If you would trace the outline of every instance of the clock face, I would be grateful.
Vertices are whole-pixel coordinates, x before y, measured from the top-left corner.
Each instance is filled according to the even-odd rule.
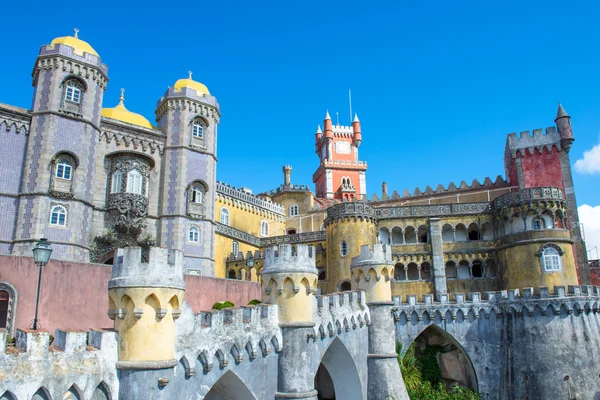
[[[340,141],[335,143],[335,149],[336,153],[341,154],[349,154],[351,153],[351,149],[350,142],[342,141]]]

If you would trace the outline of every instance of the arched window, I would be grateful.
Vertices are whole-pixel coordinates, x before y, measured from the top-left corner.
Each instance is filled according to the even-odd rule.
[[[62,156],[57,159],[55,174],[56,178],[64,179],[67,180],[71,180],[72,174],[73,163],[70,157]]]
[[[454,261],[450,261],[446,262],[445,267],[446,277],[449,279],[455,279],[459,276],[458,275],[456,264]]]
[[[113,174],[112,178],[111,187],[111,193],[119,193],[123,191],[123,187],[124,175],[122,171],[120,170],[116,170]]]
[[[57,205],[52,207],[50,215],[50,224],[53,225],[62,226],[66,226],[67,216],[67,211],[65,207],[60,205]]]
[[[260,231],[261,236],[268,236],[269,234],[269,227],[268,222],[263,220],[262,222],[261,220]]]
[[[379,243],[382,244],[390,244],[390,234],[388,229],[384,227],[383,227],[379,229]]]
[[[425,280],[429,280],[432,279],[432,274],[431,265],[429,262],[425,262],[421,264],[421,279]]]
[[[535,230],[540,230],[545,228],[545,224],[543,219],[539,217],[536,217],[532,219],[532,229]]]
[[[199,120],[195,120],[197,121],[194,121],[192,129],[192,135],[197,138],[203,138],[204,136],[204,128],[203,123]]]
[[[235,270],[234,269],[230,269],[228,273],[228,279],[237,279],[237,274]]]
[[[289,207],[289,216],[291,217],[300,215],[299,214],[299,208],[298,204],[294,204]]]
[[[224,207],[220,209],[220,222],[225,225],[229,225],[230,223],[230,214],[228,209]]]
[[[318,272],[318,280],[321,281],[325,281],[326,279],[326,271],[324,267],[319,267],[317,268]]]
[[[472,277],[475,278],[482,278],[484,274],[483,267],[483,263],[479,260],[474,260],[472,263],[471,271],[472,273]]]
[[[237,241],[233,241],[235,242],[232,242],[232,251],[233,255],[237,257],[239,253],[239,243]]]
[[[542,250],[542,261],[544,270],[549,272],[560,271],[562,268],[562,261],[561,259],[562,251],[553,246],[545,246]]]
[[[200,241],[200,232],[199,228],[195,226],[192,226],[189,228],[188,235],[189,242],[195,243],[199,243]]]
[[[347,256],[348,252],[348,246],[346,241],[344,240],[343,239],[340,243],[340,253],[343,257]]]
[[[8,323],[9,303],[10,299],[8,291],[2,290],[0,290],[0,329],[6,329],[8,325]]]
[[[468,261],[464,260],[459,261],[458,272],[458,278],[461,279],[469,279],[471,276],[470,269]]]
[[[135,169],[129,171],[127,177],[127,192],[142,195],[143,193],[143,179],[142,175],[139,170]]]
[[[404,264],[400,263],[399,263],[394,266],[394,277],[395,281],[406,280],[406,273]]]
[[[71,102],[79,104],[82,99],[82,88],[80,83],[76,79],[72,79],[67,81],[65,87],[65,94],[64,96],[65,100]]]

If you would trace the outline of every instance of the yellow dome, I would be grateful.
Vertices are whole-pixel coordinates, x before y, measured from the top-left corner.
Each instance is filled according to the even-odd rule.
[[[176,81],[174,87],[177,91],[181,91],[182,88],[188,88],[196,90],[198,96],[210,95],[208,88],[203,84],[199,82],[192,80],[192,74],[190,70],[188,79],[180,79]]]
[[[79,39],[77,35],[78,30],[76,28],[75,32],[75,36],[68,36],[55,38],[51,43],[50,46],[54,47],[57,43],[58,44],[69,46],[73,48],[75,54],[83,56],[83,53],[86,52],[94,55],[99,57],[98,53],[86,42]]]
[[[135,125],[150,129],[155,129],[152,125],[146,118],[139,114],[131,112],[126,109],[124,105],[124,91],[122,88],[122,94],[121,94],[119,103],[116,107],[112,108],[102,108],[102,116]]]

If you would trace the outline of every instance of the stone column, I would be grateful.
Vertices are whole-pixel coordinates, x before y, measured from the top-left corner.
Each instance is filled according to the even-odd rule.
[[[315,252],[309,252],[308,245],[298,244],[294,255],[291,245],[280,245],[277,254],[274,246],[267,249],[262,273],[263,302],[279,305],[279,319],[282,332],[282,350],[279,354],[279,364],[278,390],[274,399],[292,399],[317,400],[317,392],[314,388],[314,377],[311,370],[307,367],[315,349],[307,343],[308,334],[314,335],[314,323],[312,319],[313,303],[313,295],[317,289],[318,272],[315,266]]]
[[[447,289],[444,258],[442,231],[440,218],[430,218],[430,231],[432,254],[432,264],[436,299],[439,300],[441,294],[447,294]]]
[[[394,305],[391,299],[391,285],[390,280],[393,275],[394,264],[391,255],[391,246],[375,244],[372,252],[368,245],[361,246],[360,255],[353,258],[351,266],[353,278],[352,282],[360,291],[364,289],[371,316],[371,323],[368,328],[369,339],[367,359],[368,376],[367,400],[393,399],[398,400],[409,400],[399,366],[397,358],[395,329],[392,311]]]

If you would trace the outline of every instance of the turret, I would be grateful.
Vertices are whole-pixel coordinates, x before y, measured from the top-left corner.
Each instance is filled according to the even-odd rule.
[[[283,165],[284,180],[284,184],[285,186],[289,186],[291,183],[291,176],[292,166],[290,165],[285,165],[284,167]]]
[[[357,114],[355,114],[354,119],[352,123],[353,133],[353,140],[357,148],[358,147],[359,147],[362,141],[361,126]]]
[[[118,358],[117,369],[156,369],[169,368],[176,365],[175,354],[175,322],[181,313],[180,306],[183,302],[185,286],[183,276],[184,266],[183,253],[176,250],[169,251],[164,248],[151,248],[147,264],[141,261],[141,247],[129,247],[116,250],[111,278],[108,283],[109,295],[109,317],[114,320],[114,327],[118,334]]]
[[[327,142],[329,142],[333,137],[333,126],[331,118],[327,110],[326,115],[324,121],[323,120],[324,126],[324,136]]]
[[[574,140],[571,127],[570,118],[563,106],[559,102],[557,113],[555,120],[556,125],[561,139],[561,147],[567,151],[570,151],[571,146]]]
[[[315,134],[315,143],[316,153],[319,154],[320,148],[321,138],[322,140],[323,135],[320,124],[319,126],[318,124],[317,130]]]
[[[352,286],[353,290],[364,290],[366,295],[367,302],[389,302],[392,300],[391,293],[391,279],[394,275],[394,263],[392,259],[392,251],[390,245],[384,245],[374,244],[372,251],[370,245],[362,245],[358,256],[352,258],[351,265]]]
[[[295,248],[291,245],[285,244],[278,247],[274,246],[267,249],[262,273],[263,303],[279,304],[279,323],[307,323],[312,322],[313,295],[316,291],[318,274],[315,264],[315,253],[314,248],[300,243]]]

